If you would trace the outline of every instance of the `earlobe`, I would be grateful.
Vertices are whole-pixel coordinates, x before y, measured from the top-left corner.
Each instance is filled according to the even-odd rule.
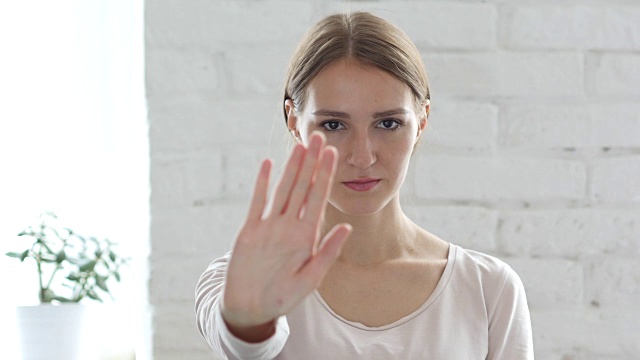
[[[296,139],[297,142],[301,142],[300,135],[297,126],[297,121],[298,119],[295,113],[295,109],[293,101],[291,99],[287,99],[284,104],[285,112],[287,116],[287,127],[292,136]]]

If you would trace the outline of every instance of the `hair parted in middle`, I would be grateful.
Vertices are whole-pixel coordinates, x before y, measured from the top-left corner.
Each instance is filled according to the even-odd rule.
[[[301,112],[306,99],[306,89],[314,77],[331,63],[339,59],[352,58],[365,65],[373,66],[389,73],[407,85],[414,95],[416,108],[423,107],[430,99],[429,83],[421,56],[415,45],[404,32],[386,20],[367,12],[356,12],[344,14],[336,14],[325,17],[310,29],[300,43],[294,53],[287,72],[285,83],[284,100],[293,100],[295,112]],[[287,115],[285,110],[285,123],[287,120]]]

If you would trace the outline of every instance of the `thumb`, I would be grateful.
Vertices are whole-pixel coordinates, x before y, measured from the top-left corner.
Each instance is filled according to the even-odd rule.
[[[339,255],[343,245],[352,231],[352,225],[344,223],[335,226],[324,238],[321,243],[322,245],[317,252],[305,265],[298,274],[306,283],[313,287],[310,291],[317,288],[332,263],[336,260]]]

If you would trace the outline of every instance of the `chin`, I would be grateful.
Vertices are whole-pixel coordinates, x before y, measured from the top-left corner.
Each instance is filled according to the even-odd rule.
[[[330,198],[329,202],[332,206],[341,212],[348,215],[355,216],[364,216],[374,214],[378,212],[383,209],[386,204],[379,201],[365,200],[346,200],[342,199],[333,201]]]

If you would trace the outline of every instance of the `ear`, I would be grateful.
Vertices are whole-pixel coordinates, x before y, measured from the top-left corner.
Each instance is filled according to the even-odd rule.
[[[430,100],[427,99],[425,104],[424,107],[424,111],[422,116],[419,120],[417,137],[419,138],[423,131],[425,130],[428,123],[428,116],[430,112]]]
[[[299,131],[297,127],[298,123],[298,117],[296,116],[294,104],[291,99],[287,99],[284,103],[284,107],[287,118],[287,127],[290,132],[297,142],[302,143]]]

